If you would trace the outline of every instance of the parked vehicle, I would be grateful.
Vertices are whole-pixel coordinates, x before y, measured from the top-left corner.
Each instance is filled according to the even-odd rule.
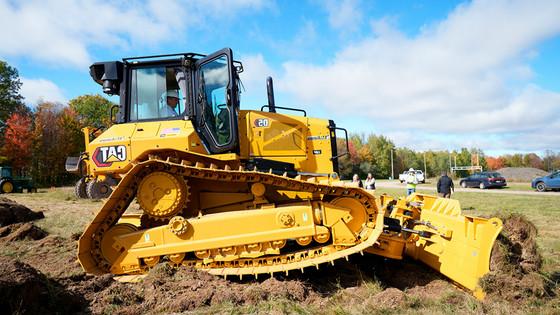
[[[425,183],[425,176],[422,170],[414,170],[418,182],[421,183]],[[406,181],[406,176],[408,175],[409,171],[407,170],[400,174],[399,175],[399,181],[402,183]]]
[[[553,172],[548,175],[542,177],[538,177],[532,180],[531,185],[531,187],[535,189],[540,192],[543,192],[547,190],[553,190],[560,189],[560,170],[558,170]]]
[[[500,173],[496,172],[480,172],[467,177],[460,180],[460,186],[464,188],[471,187],[477,187],[483,189],[494,187],[503,187],[507,186],[506,180]]]
[[[36,189],[31,178],[23,177],[17,177],[13,176],[12,172],[12,168],[8,166],[0,167],[0,193],[10,193],[14,192],[21,193],[25,188],[29,192],[36,192]]]

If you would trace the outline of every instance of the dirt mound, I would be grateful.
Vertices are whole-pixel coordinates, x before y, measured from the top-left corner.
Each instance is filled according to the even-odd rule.
[[[533,297],[540,298],[552,294],[547,287],[545,278],[538,273],[542,264],[542,259],[539,253],[536,242],[537,230],[535,226],[521,215],[514,214],[507,218],[502,219],[505,223],[502,231],[493,247],[490,264],[490,272],[481,279],[481,285],[485,292],[492,296],[505,299],[509,301],[514,301]]]
[[[80,297],[69,293],[58,283],[47,278],[42,274],[30,266],[11,258],[4,257],[0,257],[0,308],[7,314],[25,313],[36,314],[70,313],[79,311],[87,302]]]
[[[388,288],[376,294],[370,298],[371,302],[369,303],[375,305],[379,308],[386,309],[396,309],[400,307],[405,304],[406,300],[406,294],[402,291],[396,288]]]
[[[24,206],[4,197],[0,197],[0,227],[6,226],[14,223],[27,222],[35,220],[44,218],[43,212],[35,212]]]
[[[122,283],[112,280],[111,276],[76,278],[74,282],[70,281],[67,285],[68,290],[85,297],[90,303],[90,311],[94,313],[106,313],[118,309],[118,313],[129,314],[145,313],[148,309],[150,313],[164,313],[189,311],[202,307],[225,303],[230,303],[235,305],[254,304],[264,300],[275,299],[285,299],[304,303],[308,300],[312,300],[313,292],[307,285],[300,281],[290,280],[281,281],[274,278],[270,278],[262,282],[251,281],[247,283],[233,282],[209,274],[205,272],[182,268],[176,269],[164,264],[160,264],[153,269],[144,280],[138,283]]]
[[[25,247],[28,251],[33,253],[33,255],[26,255],[22,260],[50,277],[58,278],[75,276],[79,275],[83,275],[83,271],[77,260],[76,254],[77,252],[77,242],[72,240],[53,235],[50,235],[40,240],[21,244],[20,247]],[[19,244],[12,243],[13,247]]]
[[[9,242],[19,240],[27,239],[38,240],[45,237],[49,234],[32,223],[28,222],[26,223],[18,223],[9,225],[4,227],[0,227],[0,242]]]
[[[525,182],[530,181],[536,177],[544,176],[548,174],[548,172],[536,168],[514,167],[508,167],[497,170],[498,172],[509,181],[520,181]]]

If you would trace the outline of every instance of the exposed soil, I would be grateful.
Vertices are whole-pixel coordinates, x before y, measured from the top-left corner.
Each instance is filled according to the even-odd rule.
[[[334,266],[322,265],[320,269],[306,268],[304,274],[298,271],[290,272],[290,276],[280,275],[273,277],[247,277],[242,280],[216,277],[204,272],[184,268],[174,269],[164,263],[157,266],[139,283],[122,283],[113,279],[111,275],[95,276],[85,275],[76,259],[77,235],[66,238],[55,235],[43,235],[36,226],[29,222],[9,225],[0,229],[0,245],[15,253],[14,257],[0,257],[0,309],[13,313],[115,313],[119,314],[196,312],[221,305],[250,306],[269,301],[290,301],[304,308],[322,310],[333,305],[342,305],[357,312],[397,312],[403,308],[412,308],[431,303],[445,303],[451,305],[461,305],[476,303],[470,294],[460,290],[438,273],[419,263],[410,260],[394,261],[371,255],[353,255],[349,262],[340,259]],[[552,295],[554,289],[539,273],[542,262],[536,243],[537,231],[533,224],[519,216],[504,218],[504,229],[494,247],[491,264],[493,270],[481,281],[490,301],[512,301],[516,303]]]
[[[47,236],[48,233],[36,226],[32,223],[26,222],[28,223],[17,223],[2,227],[0,227],[0,242],[11,242],[17,240],[22,240],[27,239],[38,240],[43,238]]]
[[[32,267],[26,264],[10,258],[4,257],[0,257],[0,309],[6,314],[48,314],[77,312],[86,304],[85,300],[78,295],[69,292],[56,281],[49,279]]]
[[[481,279],[481,284],[484,290],[488,293],[490,298],[501,299],[505,299],[509,301],[517,301],[532,298],[539,298],[555,294],[548,285],[545,277],[539,273],[542,264],[542,260],[536,243],[537,231],[536,227],[522,216],[518,215],[513,215],[503,219],[504,223],[504,228],[493,247],[490,266],[491,271]]]
[[[406,294],[402,291],[396,288],[388,288],[376,294],[370,298],[371,302],[377,304],[380,308],[391,309],[395,309],[400,307],[404,305],[406,301]]]
[[[282,298],[303,303],[314,300],[317,295],[310,287],[301,281],[292,280],[280,281],[273,277],[259,283],[258,281],[243,283],[231,281],[202,272],[185,268],[177,269],[170,267],[166,264],[160,264],[153,269],[144,280],[137,283],[121,283],[112,279],[110,275],[95,277],[87,276],[67,279],[63,281],[70,292],[85,297],[89,302],[89,308],[94,313],[104,313],[116,309],[122,314],[182,312],[196,309],[205,306],[227,303],[236,305],[251,304],[256,304],[260,301]]]
[[[0,227],[6,226],[14,223],[27,222],[39,219],[44,218],[43,212],[35,212],[24,206],[4,197],[0,197]]]

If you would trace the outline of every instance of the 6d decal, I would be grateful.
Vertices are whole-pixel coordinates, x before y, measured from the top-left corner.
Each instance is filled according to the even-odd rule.
[[[94,163],[99,167],[107,167],[111,166],[113,162],[120,162],[126,160],[126,146],[122,145],[117,146],[113,146],[97,147],[94,152],[92,156]]]

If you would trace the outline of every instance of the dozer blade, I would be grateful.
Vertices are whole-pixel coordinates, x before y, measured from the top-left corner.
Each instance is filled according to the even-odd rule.
[[[405,254],[426,264],[452,280],[461,286],[471,290],[476,297],[480,299],[485,296],[479,284],[479,279],[489,271],[490,258],[493,245],[502,228],[502,221],[497,218],[488,219],[462,215],[459,201],[451,199],[439,198],[427,195],[416,194],[409,197],[407,201],[413,212],[419,209],[419,216],[413,229],[421,232],[412,234],[406,243]]]

